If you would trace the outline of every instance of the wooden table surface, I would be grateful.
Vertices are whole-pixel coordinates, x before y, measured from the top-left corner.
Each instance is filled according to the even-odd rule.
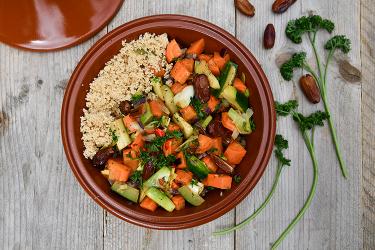
[[[294,123],[289,119],[279,119],[277,131],[285,135],[291,144],[288,153],[293,165],[283,171],[281,180],[274,197],[267,208],[250,224],[243,230],[220,237],[210,236],[213,231],[239,222],[248,216],[261,202],[270,189],[276,169],[276,163],[273,157],[259,183],[247,198],[234,209],[215,221],[196,228],[180,231],[159,231],[146,229],[121,221],[98,206],[80,187],[67,164],[61,141],[60,128],[60,112],[65,86],[76,64],[93,43],[110,31],[125,22],[144,16],[165,13],[174,13],[190,15],[209,21],[223,28],[234,35],[247,46],[258,59],[269,79],[276,100],[284,101],[297,97],[305,114],[317,108],[306,101],[296,83],[283,81],[278,71],[276,58],[298,48],[284,37],[284,30],[288,20],[313,12],[333,20],[336,24],[335,34],[345,34],[352,40],[352,50],[348,56],[351,63],[362,70],[362,83],[348,83],[339,75],[336,57],[329,75],[329,98],[342,148],[343,154],[349,170],[349,180],[344,180],[341,176],[327,126],[316,131],[316,143],[319,166],[319,181],[316,195],[310,208],[303,219],[283,242],[279,249],[375,249],[375,76],[374,62],[375,36],[375,2],[371,0],[300,0],[283,15],[275,15],[270,11],[272,0],[251,0],[256,7],[256,17],[249,18],[236,11],[232,0],[158,0],[126,0],[120,11],[110,24],[96,36],[79,46],[53,53],[30,53],[0,43],[0,249],[216,249],[267,249],[289,223],[306,199],[312,179],[312,167],[308,153]],[[276,45],[272,50],[265,51],[261,46],[264,27],[269,23],[274,23],[277,32]],[[319,45],[327,39],[328,35],[323,32],[319,34]],[[302,44],[299,48],[308,48],[307,44]]]

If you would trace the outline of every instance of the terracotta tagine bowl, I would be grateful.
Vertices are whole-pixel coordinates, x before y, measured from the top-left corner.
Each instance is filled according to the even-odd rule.
[[[259,64],[249,50],[233,36],[219,27],[202,20],[190,17],[177,15],[157,15],[134,20],[119,27],[106,35],[93,46],[80,61],[71,77],[66,90],[61,113],[62,140],[69,164],[74,174],[85,191],[102,207],[118,217],[133,224],[156,229],[182,229],[197,226],[209,222],[231,210],[249,194],[261,177],[266,167],[272,152],[276,127],[276,117],[274,109],[274,99],[267,79]],[[199,38],[204,38],[206,42],[206,50],[210,52],[227,48],[230,54],[231,60],[238,64],[238,72],[244,72],[250,93],[250,103],[253,109],[256,128],[247,138],[247,147],[248,153],[240,165],[236,167],[235,172],[243,178],[239,184],[234,184],[231,190],[221,192],[217,190],[209,193],[205,198],[205,202],[199,207],[188,207],[182,210],[170,213],[162,209],[158,209],[153,213],[143,209],[137,205],[133,204],[111,191],[108,181],[101,175],[100,171],[92,166],[91,161],[84,158],[83,153],[84,146],[81,140],[80,125],[80,117],[83,113],[82,109],[85,107],[85,96],[89,89],[89,84],[103,67],[121,48],[121,41],[125,39],[128,41],[136,39],[145,32],[149,32],[158,34],[167,33],[170,38],[175,38],[185,47]]]

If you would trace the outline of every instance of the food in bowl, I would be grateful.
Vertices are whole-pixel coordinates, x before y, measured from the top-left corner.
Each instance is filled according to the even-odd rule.
[[[235,166],[241,162],[246,153],[246,143],[243,137],[253,131],[252,111],[249,104],[249,91],[245,84],[245,77],[237,71],[237,64],[231,61],[228,53],[224,50],[210,54],[205,49],[205,40],[202,38],[190,44],[189,48],[184,48],[174,39],[169,39],[166,33],[159,35],[145,33],[136,40],[124,43],[119,53],[110,60],[92,83],[86,97],[86,108],[81,119],[81,127],[82,139],[85,147],[84,156],[92,161],[93,166],[101,169],[103,176],[108,179],[112,190],[126,199],[137,204],[143,208],[154,212],[159,206],[169,212],[182,209],[186,206],[200,206],[211,189],[231,189],[233,180],[238,181],[239,177],[234,174]]]

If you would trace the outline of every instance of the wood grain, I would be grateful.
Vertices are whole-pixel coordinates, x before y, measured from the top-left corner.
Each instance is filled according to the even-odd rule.
[[[360,231],[360,192],[361,158],[361,110],[360,106],[361,90],[360,86],[346,83],[339,75],[336,61],[330,73],[328,91],[332,111],[345,159],[351,176],[347,182],[341,176],[329,133],[328,127],[317,130],[316,135],[317,154],[320,167],[318,186],[315,198],[309,210],[301,221],[283,242],[280,249],[358,249],[362,243]],[[278,72],[275,60],[292,51],[303,50],[309,51],[308,58],[313,58],[307,42],[298,47],[286,39],[284,32],[288,20],[313,12],[333,20],[337,25],[335,33],[347,34],[353,43],[353,49],[349,55],[351,63],[358,67],[360,66],[359,28],[359,1],[299,1],[282,15],[271,14],[271,3],[267,4],[261,0],[254,0],[253,3],[257,8],[255,17],[250,19],[237,11],[237,36],[257,57],[268,77],[276,99],[282,101],[296,98],[300,104],[300,110],[304,113],[310,113],[318,108],[322,109],[321,104],[317,106],[311,105],[305,98],[296,83],[297,77],[291,82],[285,82]],[[260,216],[245,229],[236,233],[236,246],[240,249],[269,249],[270,244],[275,241],[303,205],[309,191],[312,179],[312,171],[311,160],[301,137],[292,119],[279,119],[278,124],[278,132],[286,136],[291,144],[288,154],[292,161],[292,166],[284,170],[280,184],[270,204]],[[237,207],[236,221],[240,222],[256,209],[269,191],[273,180],[276,168],[275,160],[272,160],[262,179],[255,189],[241,205]],[[273,23],[277,32],[276,37],[276,46],[271,50],[264,50],[261,45],[264,29],[268,23]],[[318,42],[320,49],[328,35],[323,32],[319,34]]]
[[[301,207],[309,191],[312,174],[310,158],[293,122],[289,119],[280,119],[277,131],[287,137],[291,145],[288,154],[294,164],[283,171],[281,181],[273,199],[263,213],[243,230],[221,237],[210,236],[213,231],[239,222],[248,216],[261,202],[268,192],[274,178],[276,162],[272,159],[262,179],[249,197],[235,209],[211,223],[192,229],[170,232],[145,229],[122,221],[102,210],[79,186],[67,164],[60,139],[60,111],[64,90],[68,79],[78,61],[94,42],[109,31],[126,22],[143,16],[165,13],[186,14],[213,22],[238,37],[257,57],[268,77],[276,99],[283,101],[296,97],[300,102],[302,112],[307,113],[323,106],[313,106],[307,103],[295,83],[285,83],[277,71],[277,60],[296,49],[307,49],[306,43],[296,47],[286,40],[283,30],[288,20],[313,11],[331,19],[338,25],[335,32],[349,35],[353,49],[349,55],[350,63],[361,69],[360,55],[362,59],[363,86],[346,82],[341,78],[335,60],[330,74],[329,95],[339,137],[351,177],[346,181],[341,177],[327,126],[316,132],[317,152],[320,168],[318,189],[313,204],[303,219],[281,245],[282,249],[374,249],[375,243],[375,169],[375,143],[374,30],[374,5],[372,0],[362,0],[361,21],[359,0],[313,1],[298,1],[283,15],[274,15],[271,11],[272,0],[252,0],[257,12],[253,18],[246,17],[234,9],[233,1],[172,0],[150,1],[127,0],[118,14],[106,29],[87,42],[68,50],[51,53],[29,53],[0,44],[0,249],[177,249],[269,249],[270,243],[275,240]],[[265,50],[261,47],[264,28],[269,23],[274,23],[277,32],[276,45],[272,50]],[[329,35],[322,33],[319,40],[320,45]],[[360,200],[362,190],[363,218]],[[365,230],[361,231],[361,219]],[[364,185],[361,189],[361,178]]]
[[[6,119],[6,123],[0,122],[0,230],[0,249],[91,249],[100,248],[103,244],[102,230],[103,224],[103,211],[84,192],[75,179],[67,164],[60,137],[60,111],[65,86],[69,77],[75,66],[86,51],[103,33],[87,42],[74,48],[54,53],[34,53],[26,52],[0,44],[0,112]]]
[[[375,249],[375,83],[375,53],[375,17],[375,5],[373,1],[369,0],[361,0],[361,46],[362,68],[363,81],[362,88],[362,120],[363,124],[362,129],[362,139],[363,150],[362,154],[363,168],[362,182],[363,188],[362,192],[363,212],[363,216],[362,220],[363,226],[363,249]]]

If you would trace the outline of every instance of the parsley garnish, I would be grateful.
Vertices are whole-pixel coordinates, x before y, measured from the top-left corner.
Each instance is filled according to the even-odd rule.
[[[216,148],[212,148],[208,150],[207,151],[208,154],[213,153],[219,150]]]
[[[176,161],[176,157],[174,155],[170,155],[166,156],[162,153],[162,147],[167,140],[173,138],[178,138],[176,139],[182,138],[183,134],[179,131],[167,131],[165,136],[161,137],[156,137],[155,139],[145,146],[147,150],[148,151],[145,151],[141,150],[139,158],[143,164],[150,162],[158,169],[165,166],[170,166]]]
[[[142,173],[143,172],[138,170],[136,171],[130,176],[130,180],[134,182],[134,183],[138,183],[141,187],[143,183]]]
[[[191,182],[191,186],[194,187],[192,186],[197,185],[198,181],[194,179],[192,179]]]
[[[241,177],[241,176],[237,174],[238,175],[234,175],[233,178],[234,182],[238,184],[239,183],[240,183],[242,178]]]
[[[196,112],[199,119],[201,120],[205,118],[207,114],[205,113],[203,109],[203,105],[200,101],[200,100],[194,97],[191,100],[191,104]]]
[[[144,95],[141,93],[137,93],[135,94],[131,97],[131,98],[133,102],[137,102],[143,98],[144,98]]]
[[[291,112],[295,110],[298,106],[298,104],[296,100],[291,100],[285,103],[280,103],[276,101],[275,104],[275,109],[278,116],[287,116],[291,114]]]
[[[170,155],[166,156],[162,153],[156,153],[156,152],[153,154],[146,151],[141,151],[140,154],[139,158],[142,163],[142,164],[151,163],[155,166],[156,169],[159,169],[165,166],[171,166],[176,161],[176,157],[174,155]]]
[[[250,127],[253,132],[256,128],[256,127],[253,117],[251,117],[250,120]]]
[[[115,132],[116,131],[113,131],[110,127],[109,131],[111,135],[112,139],[112,140],[113,143],[117,143],[118,139],[118,137]]]
[[[151,152],[159,152],[164,143],[169,139],[174,138],[182,138],[183,135],[182,132],[178,131],[167,131],[164,137],[156,137],[153,141],[146,145],[146,148]]]

